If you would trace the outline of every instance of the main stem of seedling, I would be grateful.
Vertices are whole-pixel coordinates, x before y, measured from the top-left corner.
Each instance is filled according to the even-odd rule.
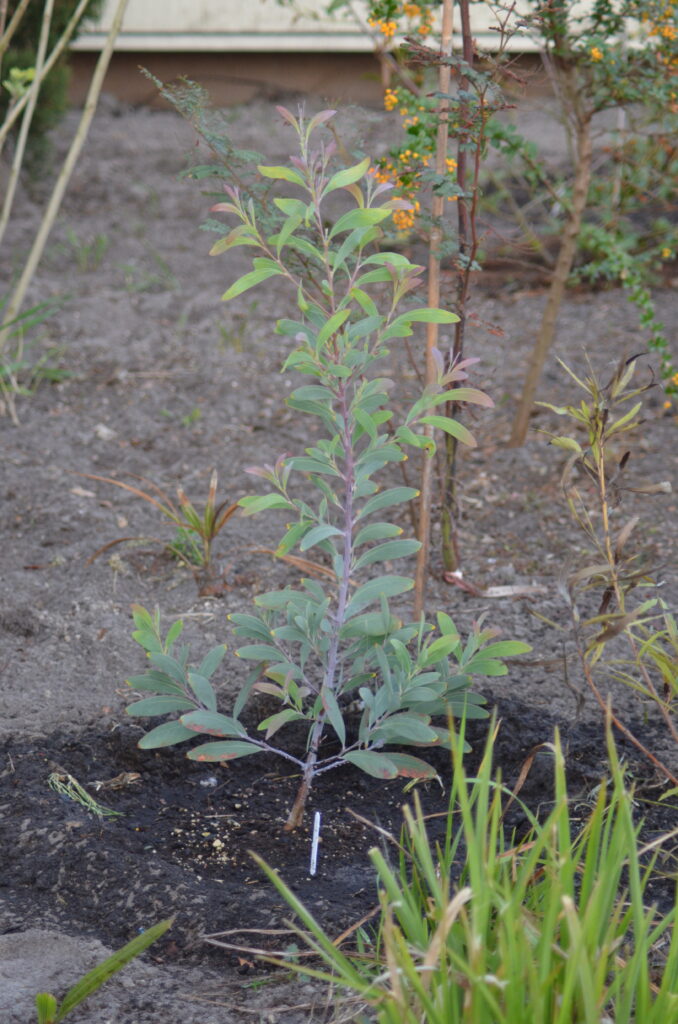
[[[342,425],[342,439],[344,454],[344,520],[342,570],[339,586],[336,611],[320,697],[328,690],[334,693],[337,682],[337,666],[341,628],[343,624],[349,594],[351,566],[353,557],[353,533],[354,525],[353,504],[355,480],[355,471],[351,431],[349,426],[350,416],[348,397],[348,381],[342,380],[335,386]],[[285,831],[291,831],[301,825],[307,799],[313,783],[319,748],[328,714],[322,708],[311,732],[309,747],[301,782],[294,803],[284,827]]]

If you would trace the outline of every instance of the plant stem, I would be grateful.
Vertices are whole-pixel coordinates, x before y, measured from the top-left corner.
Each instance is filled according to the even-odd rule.
[[[668,767],[646,748],[612,711],[610,703],[606,703],[595,682],[585,654],[577,640],[578,651],[584,674],[587,683],[599,705],[605,714],[609,712],[612,723],[665,777],[673,785],[678,787],[678,778]]]
[[[4,54],[8,48],[12,38],[22,19],[29,2],[29,0],[21,0],[15,10],[5,31],[6,18],[8,6],[8,0],[0,0],[0,65]]]
[[[562,69],[563,92],[575,125],[575,173],[572,202],[567,217],[539,333],[532,352],[508,446],[515,447],[522,446],[526,439],[532,407],[547,355],[554,339],[558,315],[565,293],[568,278],[572,268],[583,214],[586,207],[591,174],[592,156],[591,121],[592,111],[583,108],[579,90],[580,86],[576,65],[568,65]]]
[[[323,690],[328,690],[335,696],[337,685],[337,670],[341,629],[344,623],[349,596],[353,552],[355,471],[348,387],[353,378],[338,381],[335,386],[342,427],[342,442],[344,453],[344,480],[342,569],[337,598],[337,606],[327,654],[327,659],[320,696],[322,701]],[[285,831],[292,831],[302,823],[306,802],[312,786],[319,748],[327,718],[325,710],[319,713],[313,728],[301,783],[292,808],[284,827]]]
[[[54,4],[55,0],[45,0],[42,23],[35,60],[34,77],[27,91],[27,103],[17,140],[0,217],[0,246],[8,224],[23,162],[28,136],[43,78],[43,70]],[[10,308],[10,315],[6,316],[5,321],[15,319]],[[0,351],[2,351],[2,343],[0,334]]]
[[[42,256],[47,240],[55,221],[64,195],[87,135],[96,110],[98,100],[119,30],[128,4],[128,0],[118,0],[106,41],[98,60],[92,79],[79,124],[49,201],[20,278],[5,310],[4,320],[0,326],[0,354],[4,348],[7,340],[5,328],[19,313],[29,286]]]
[[[425,455],[423,459],[420,492],[418,523],[418,539],[421,545],[417,557],[414,585],[414,618],[419,619],[425,611],[426,587],[430,546],[430,526],[432,498],[433,464],[431,456]],[[429,243],[428,276],[428,306],[438,308],[440,299],[440,248],[442,240],[442,218],[445,200],[443,196],[434,194],[432,201],[432,226]],[[449,129],[449,98],[451,71],[449,62],[442,60],[439,69],[438,84],[440,95],[437,111],[438,121],[436,148],[436,174],[441,175],[445,174]],[[425,361],[425,375],[426,387],[433,389],[436,381],[436,370],[434,354],[438,339],[438,325],[430,322],[427,326]],[[450,57],[452,50],[453,18],[453,0],[443,0],[442,29],[440,52],[442,57]],[[434,431],[433,426],[427,425],[425,431],[427,436],[433,437]]]

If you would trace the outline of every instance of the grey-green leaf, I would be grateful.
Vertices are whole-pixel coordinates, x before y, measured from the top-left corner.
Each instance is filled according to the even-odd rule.
[[[128,677],[127,682],[132,689],[144,692],[151,692],[167,694],[183,694],[183,688],[177,683],[163,673],[157,672],[151,670],[141,675]]]
[[[357,590],[347,605],[345,620],[356,614],[364,608],[381,598],[381,596],[390,597],[398,595],[412,589],[413,583],[412,578],[393,575],[387,575],[370,580]]]
[[[360,511],[358,517],[362,518],[375,512],[394,505],[403,503],[419,496],[419,491],[415,488],[404,486],[387,489],[379,493],[368,499],[363,507]]]
[[[154,749],[179,743],[195,737],[195,732],[184,727],[177,721],[172,721],[158,726],[143,736],[138,744],[139,748],[144,749]]]
[[[412,539],[403,539],[390,541],[372,548],[359,557],[355,565],[355,570],[358,570],[367,565],[382,561],[390,560],[398,558],[406,557],[418,551],[421,545],[419,541]]]
[[[211,650],[203,659],[198,669],[198,673],[209,680],[221,663],[225,655],[227,649],[225,644],[221,644]]]
[[[300,551],[305,551],[329,537],[341,535],[341,531],[330,524],[321,524],[308,531],[303,538],[299,546]]]
[[[196,710],[181,717],[181,724],[194,733],[199,732],[219,737],[234,736],[243,737],[248,734],[245,728],[238,720],[216,712],[201,710]]]
[[[352,751],[344,755],[344,759],[366,773],[374,777],[382,779],[393,779],[398,775],[398,771],[393,761],[387,756],[370,751]]]
[[[160,715],[194,708],[195,704],[189,698],[177,696],[158,696],[140,700],[126,708],[126,713],[131,716],[139,717]]]
[[[194,672],[188,672],[189,683],[199,703],[211,711],[216,711],[216,695],[212,686],[208,679],[200,673]]]
[[[244,741],[235,741],[214,742],[201,745],[189,751],[187,756],[191,759],[202,762],[218,762],[230,760],[260,752],[261,748],[257,745]]]

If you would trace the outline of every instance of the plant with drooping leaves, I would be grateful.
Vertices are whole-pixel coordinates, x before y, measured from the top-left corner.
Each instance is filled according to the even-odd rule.
[[[221,655],[211,653],[197,672],[190,671],[186,649],[174,657],[160,633],[159,623],[138,609],[153,670],[129,681],[133,687],[164,694],[130,706],[133,716],[183,711],[178,721],[163,724],[141,739],[145,749],[182,741],[200,732],[220,738],[188,751],[190,759],[219,762],[268,750],[291,760],[301,771],[301,783],[285,828],[299,826],[314,778],[331,769],[350,763],[377,778],[431,778],[436,770],[423,759],[391,747],[445,745],[448,733],[431,721],[452,712],[457,717],[484,715],[481,698],[469,692],[471,676],[505,674],[503,658],[529,649],[522,642],[493,642],[494,632],[478,625],[464,643],[449,615],[438,613],[437,632],[423,621],[405,624],[393,612],[389,602],[412,588],[412,578],[388,572],[369,579],[366,570],[415,553],[418,541],[401,537],[401,526],[383,519],[384,511],[407,502],[418,493],[412,487],[377,485],[374,474],[405,459],[408,445],[431,453],[434,445],[424,428],[432,424],[470,444],[475,443],[467,429],[434,410],[450,400],[490,405],[490,398],[475,389],[456,386],[466,376],[463,364],[445,371],[440,356],[438,380],[416,401],[398,426],[387,404],[392,381],[372,374],[376,364],[388,354],[387,342],[412,335],[413,323],[454,323],[456,316],[437,308],[405,308],[405,301],[420,283],[420,269],[399,253],[373,251],[383,223],[395,207],[388,186],[373,179],[369,160],[333,170],[334,144],[314,140],[334,112],[324,111],[308,121],[277,108],[300,139],[300,155],[284,166],[259,166],[263,177],[293,186],[298,195],[276,197],[279,225],[272,235],[261,232],[253,206],[234,187],[214,210],[234,216],[239,223],[211,249],[215,255],[240,245],[256,249],[252,270],[237,280],[223,296],[227,301],[277,275],[286,279],[296,296],[300,319],[280,319],[277,332],[297,342],[282,367],[313,380],[292,392],[289,407],[319,422],[323,435],[300,456],[278,458],[274,465],[250,470],[273,487],[269,493],[240,499],[246,515],[277,508],[291,518],[276,552],[281,557],[316,550],[326,563],[328,584],[308,579],[299,586],[258,595],[253,613],[231,615],[237,637],[247,642],[236,653],[255,664],[228,717],[217,712],[215,691],[208,679]],[[264,693],[280,701],[281,709],[258,724],[258,736],[249,733],[239,718],[251,694]],[[306,729],[306,750],[300,757],[269,741],[292,722]],[[342,192],[349,208],[330,220],[326,200]],[[287,251],[304,253],[309,270],[300,272],[298,259],[286,260]],[[349,704],[361,711],[354,729],[348,719]]]

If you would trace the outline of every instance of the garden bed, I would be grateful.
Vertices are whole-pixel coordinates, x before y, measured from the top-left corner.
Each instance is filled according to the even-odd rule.
[[[160,607],[166,623],[180,616],[197,651],[225,640],[230,650],[219,678],[220,705],[227,711],[244,676],[226,615],[248,609],[255,594],[295,580],[296,570],[270,558],[282,528],[275,513],[231,520],[217,542],[218,574],[201,597],[190,573],[162,550],[174,533],[146,502],[81,474],[149,477],[172,493],[178,483],[198,505],[207,494],[211,469],[217,467],[221,495],[231,501],[255,489],[245,469],[303,449],[309,431],[284,404],[289,382],[278,375],[285,344],[272,330],[290,303],[273,282],[224,308],[218,298],[245,266],[243,256],[207,257],[211,238],[198,230],[209,204],[196,185],[178,178],[194,143],[192,131],[174,114],[125,110],[111,103],[98,115],[30,299],[61,298],[62,306],[40,332],[32,354],[54,378],[18,405],[20,426],[2,419],[3,590],[0,596],[0,794],[3,836],[0,1004],[4,1021],[28,1021],[33,993],[48,988],[58,994],[110,949],[162,918],[176,913],[173,930],[91,1002],[68,1018],[78,1022],[217,1024],[265,1017],[292,1024],[322,1012],[324,994],[318,987],[271,979],[250,957],[204,944],[204,934],[233,930],[229,941],[275,949],[288,945],[290,936],[246,932],[285,928],[286,908],[247,855],[253,849],[274,866],[334,935],[361,920],[377,903],[367,850],[384,837],[350,812],[397,836],[404,801],[402,781],[384,785],[347,767],[318,778],[304,829],[290,835],[281,831],[296,785],[284,760],[249,758],[223,768],[187,762],[181,750],[139,751],[141,728],[124,714],[127,676],[143,671],[143,655],[131,639],[131,603]],[[564,507],[558,483],[564,457],[534,432],[524,449],[506,449],[512,409],[544,302],[543,292],[513,271],[474,287],[467,353],[481,357],[473,382],[493,395],[495,410],[472,415],[478,447],[463,456],[461,546],[465,579],[481,592],[489,586],[541,587],[532,597],[482,598],[444,582],[435,540],[427,605],[448,612],[463,632],[482,614],[508,639],[526,640],[535,650],[480,687],[501,721],[495,756],[505,782],[513,787],[530,752],[562,730],[568,759],[571,797],[583,816],[605,769],[602,716],[586,690],[568,640],[533,614],[568,624],[561,583],[565,569],[579,565],[583,544]],[[620,359],[644,348],[635,312],[615,290],[569,296],[540,397],[555,402],[575,400],[555,356],[582,370],[586,351],[603,378]],[[619,522],[637,513],[668,606],[676,606],[676,497],[624,493]],[[644,430],[630,440],[629,484],[677,479],[676,426],[658,389],[647,396]],[[663,781],[628,743],[620,742],[648,840],[676,825],[675,799],[658,805]],[[256,103],[234,115],[233,138],[279,159],[294,145],[268,104]],[[656,720],[626,689],[610,686],[614,706],[647,746],[676,771],[678,759]],[[71,775],[121,817],[101,820],[48,787],[53,772]],[[519,796],[534,810],[547,810],[552,799],[550,754],[537,755]],[[28,190],[13,224],[10,250],[20,257],[40,216],[36,196]],[[359,123],[367,151],[387,144],[380,112],[344,111],[339,129]],[[420,787],[426,812],[445,810],[449,760],[440,752],[435,762],[441,780]],[[309,876],[310,811],[324,815],[318,872]],[[665,324],[678,320],[675,280],[654,296]],[[393,351],[394,373],[403,395],[416,384],[404,353]],[[650,891],[663,907],[673,899],[673,881],[658,878]],[[471,769],[487,727],[473,723]],[[515,804],[507,821],[520,832],[526,820]],[[555,426],[546,410],[535,417],[535,427]]]

